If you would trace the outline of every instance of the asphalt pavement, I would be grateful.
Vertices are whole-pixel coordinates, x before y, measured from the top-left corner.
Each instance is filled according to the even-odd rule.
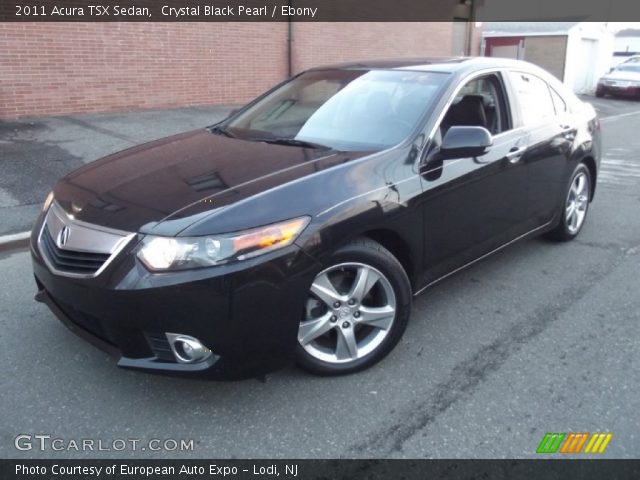
[[[560,245],[541,239],[521,242],[445,280],[416,299],[407,333],[392,354],[372,369],[347,377],[317,378],[291,367],[258,380],[211,382],[163,377],[117,369],[112,359],[67,331],[46,307],[33,301],[35,290],[27,251],[0,253],[0,358],[5,372],[0,378],[0,458],[120,458],[124,457],[269,458],[532,458],[546,432],[611,432],[613,436],[604,454],[605,458],[640,458],[640,214],[640,102],[605,99],[592,99],[602,118],[605,154],[596,196],[579,239]],[[20,434],[58,437],[66,447],[71,440],[92,439],[110,447],[115,439],[141,439],[141,449],[149,439],[194,439],[193,451],[112,450],[95,451],[16,449],[13,442]]]

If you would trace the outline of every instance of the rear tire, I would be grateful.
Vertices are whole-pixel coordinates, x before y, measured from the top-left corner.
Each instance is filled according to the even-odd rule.
[[[548,238],[558,241],[567,241],[572,240],[577,237],[585,223],[591,197],[591,174],[589,168],[581,162],[576,168],[570,178],[570,180],[566,189],[563,203],[558,213],[560,217],[558,225],[546,235]]]
[[[309,372],[320,375],[339,375],[352,373],[368,368],[384,358],[400,340],[409,319],[412,296],[411,285],[402,265],[390,252],[377,242],[365,238],[355,240],[340,248],[325,261],[310,288],[306,306],[299,328],[296,355],[298,365]]]

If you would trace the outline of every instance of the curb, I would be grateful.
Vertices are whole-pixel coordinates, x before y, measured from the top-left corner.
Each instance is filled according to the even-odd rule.
[[[31,232],[27,231],[14,234],[0,236],[0,252],[17,249],[24,249],[28,247],[30,238]]]

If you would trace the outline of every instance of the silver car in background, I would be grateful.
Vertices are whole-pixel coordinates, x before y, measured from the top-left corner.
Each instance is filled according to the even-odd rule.
[[[599,79],[596,91],[596,97],[604,97],[605,95],[634,97],[640,99],[640,61],[634,61],[630,59],[614,67],[610,72]]]

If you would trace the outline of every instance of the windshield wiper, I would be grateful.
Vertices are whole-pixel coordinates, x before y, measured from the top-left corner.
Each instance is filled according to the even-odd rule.
[[[281,145],[296,146],[300,147],[318,149],[329,150],[333,149],[332,147],[325,145],[313,142],[291,138],[280,138],[277,137],[273,138],[263,138],[253,139],[251,140],[262,142]]]
[[[323,150],[335,150],[333,147],[309,141],[292,138],[278,137],[270,137],[268,138],[246,138],[245,140],[275,144],[293,146]],[[210,131],[214,133],[219,133],[232,138],[239,138],[238,136],[222,125],[210,127]]]
[[[209,129],[212,132],[220,133],[228,137],[232,138],[236,138],[238,137],[225,127],[221,125],[217,126],[215,126]]]

